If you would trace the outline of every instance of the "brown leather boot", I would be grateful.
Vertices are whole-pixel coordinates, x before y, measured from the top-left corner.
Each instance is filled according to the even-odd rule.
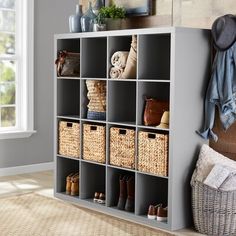
[[[125,210],[130,212],[134,212],[134,202],[135,186],[135,181],[133,176],[132,176],[128,178],[127,183],[127,195],[128,195],[125,206]]]
[[[127,184],[126,182],[127,176],[120,176],[119,180],[120,190],[118,203],[117,208],[121,210],[124,210],[125,209],[125,205],[127,197]]]
[[[72,176],[76,173],[73,173],[69,174],[66,178],[66,194],[69,195],[71,194],[71,182]]]
[[[71,182],[72,182],[71,185],[71,195],[74,196],[78,196],[79,194],[79,173],[76,173],[73,177],[72,175]]]

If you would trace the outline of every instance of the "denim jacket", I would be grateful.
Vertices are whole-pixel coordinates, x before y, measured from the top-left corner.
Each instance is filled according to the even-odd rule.
[[[208,87],[205,99],[205,116],[204,127],[202,132],[196,132],[205,139],[213,138],[217,142],[218,137],[212,130],[214,124],[215,116],[215,111],[216,105],[218,107],[220,119],[224,130],[227,130],[233,123],[236,119],[236,41],[228,50],[224,51],[218,51],[215,57],[212,70],[212,75]]]

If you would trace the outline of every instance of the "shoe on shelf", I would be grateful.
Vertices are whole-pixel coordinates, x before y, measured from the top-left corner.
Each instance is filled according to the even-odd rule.
[[[75,173],[73,173],[69,174],[66,178],[66,194],[69,195],[71,194],[71,187],[72,183],[71,180],[73,176]]]
[[[105,194],[104,193],[100,193],[99,196],[98,203],[101,204],[105,204]]]
[[[150,205],[148,209],[148,214],[147,215],[148,219],[155,220],[156,220],[157,214],[157,209],[154,205]]]
[[[156,206],[157,211],[157,215],[156,220],[161,222],[165,222],[167,221],[168,209],[166,206],[165,208],[161,205],[163,204],[160,204]]]
[[[74,196],[78,196],[79,194],[79,173],[77,173],[73,175],[71,179],[71,195]]]
[[[127,188],[127,198],[125,206],[125,210],[130,212],[134,212],[134,207],[135,195],[134,197],[135,193],[135,181],[133,176],[129,176],[126,182]]]
[[[100,193],[99,192],[95,192],[93,201],[94,201],[96,204],[99,200]]]
[[[125,209],[125,207],[127,196],[127,184],[126,182],[127,176],[121,176],[120,174],[119,181],[119,188],[120,186],[119,194],[119,198],[117,206],[118,209],[123,210]]]

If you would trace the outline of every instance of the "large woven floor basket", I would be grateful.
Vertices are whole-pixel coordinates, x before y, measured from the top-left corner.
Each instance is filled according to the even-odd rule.
[[[135,131],[131,129],[126,129],[113,127],[111,128],[110,129],[110,164],[112,165],[121,166],[121,167],[134,169],[135,165]]]
[[[63,121],[60,121],[59,124],[59,143],[58,145],[59,151],[58,151],[60,155],[62,155],[72,157],[79,158],[80,154],[80,125],[79,123]]]
[[[168,174],[168,135],[166,134],[161,134],[153,133],[142,131],[141,130],[138,134],[138,170],[144,172],[150,173],[162,176],[167,176]]]
[[[106,127],[101,125],[97,125],[85,124],[83,126],[83,159],[91,161],[93,161],[101,163],[105,163],[106,150],[106,139],[105,137]]]
[[[236,191],[222,191],[216,190],[207,186],[200,182],[195,181],[192,185],[192,199],[193,217],[196,230],[203,234],[219,236],[224,235],[236,235]]]

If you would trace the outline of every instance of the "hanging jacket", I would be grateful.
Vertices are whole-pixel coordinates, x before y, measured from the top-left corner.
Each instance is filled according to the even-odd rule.
[[[236,119],[236,41],[228,50],[224,51],[218,51],[215,57],[212,70],[212,75],[208,87],[205,99],[205,116],[204,127],[202,132],[198,131],[198,134],[205,139],[211,138],[217,141],[218,137],[212,130],[214,124],[215,116],[215,110],[216,106],[218,107],[220,119],[224,130],[226,130],[233,124]]]

